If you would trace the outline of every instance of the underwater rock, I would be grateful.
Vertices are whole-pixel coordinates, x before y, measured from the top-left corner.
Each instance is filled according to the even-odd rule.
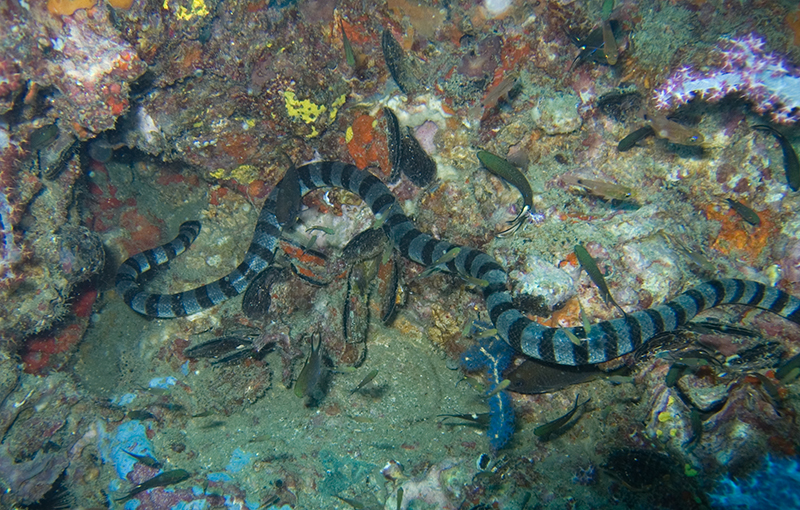
[[[530,111],[531,117],[534,123],[548,135],[567,134],[577,130],[582,126],[582,120],[578,111],[578,107],[581,103],[580,98],[574,94],[561,92],[547,97],[543,97],[539,98],[536,104]]]
[[[712,384],[707,377],[698,377],[693,374],[687,374],[678,380],[677,385],[687,398],[691,401],[692,405],[701,411],[706,412],[710,411],[724,402],[728,394],[727,384]]]

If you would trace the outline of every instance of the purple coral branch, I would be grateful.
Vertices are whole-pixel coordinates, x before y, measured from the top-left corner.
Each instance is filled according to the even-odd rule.
[[[765,53],[766,39],[752,32],[747,36],[739,38],[723,38],[714,50],[718,64],[705,71],[699,71],[687,66],[681,67],[658,89],[653,92],[658,109],[670,109],[686,103],[696,97],[712,102],[717,101],[730,94],[737,93],[750,100],[759,113],[769,112],[773,121],[781,123],[792,123],[800,120],[800,74],[796,67],[774,53]]]

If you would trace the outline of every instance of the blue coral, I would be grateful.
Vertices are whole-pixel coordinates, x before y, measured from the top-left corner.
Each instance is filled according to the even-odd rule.
[[[497,391],[496,389],[503,379],[502,372],[509,366],[514,354],[513,349],[500,339],[496,337],[483,339],[477,344],[468,349],[462,356],[461,363],[466,370],[471,371],[486,369],[488,373],[491,386],[487,398],[490,411],[489,428],[487,434],[492,448],[496,451],[504,447],[511,438],[514,432],[514,414],[509,393],[503,390]]]
[[[800,465],[797,460],[788,458],[778,459],[767,457],[761,469],[752,474],[748,479],[739,480],[726,476],[720,481],[715,492],[709,495],[712,505],[716,508],[740,510],[783,510],[800,508]]]

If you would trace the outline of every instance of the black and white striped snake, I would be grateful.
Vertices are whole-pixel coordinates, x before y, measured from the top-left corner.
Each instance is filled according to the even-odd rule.
[[[570,330],[580,341],[577,345],[562,329],[545,327],[528,319],[522,311],[515,309],[507,285],[508,275],[498,262],[484,252],[461,246],[458,255],[440,267],[448,273],[467,275],[489,283],[483,289],[489,315],[500,337],[517,351],[534,358],[563,365],[580,365],[604,362],[630,352],[660,333],[677,329],[704,310],[723,304],[741,304],[768,310],[800,325],[800,299],[758,282],[734,279],[712,280],[692,288],[665,304],[593,325],[587,335],[581,326]],[[278,185],[268,196],[259,216],[252,241],[241,264],[225,277],[201,287],[176,294],[152,294],[141,290],[138,280],[142,274],[175,258],[188,248],[200,232],[200,223],[192,221],[182,224],[178,236],[167,244],[132,256],[121,265],[116,275],[116,287],[126,303],[138,313],[149,316],[167,318],[191,315],[216,305],[243,292],[251,281],[272,264],[283,229],[295,221],[296,217],[278,219],[285,206],[280,203],[281,189],[296,187]],[[417,230],[412,220],[405,215],[395,197],[382,181],[368,172],[340,162],[315,162],[297,168],[294,174],[300,182],[300,196],[320,188],[336,187],[346,189],[360,196],[376,216],[383,219],[382,228],[403,256],[428,267],[458,245],[434,238]]]

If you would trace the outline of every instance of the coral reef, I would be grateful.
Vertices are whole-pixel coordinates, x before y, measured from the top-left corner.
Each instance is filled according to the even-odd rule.
[[[723,38],[714,51],[715,64],[702,72],[684,65],[666,80],[662,86],[654,91],[654,98],[658,107],[662,109],[670,109],[686,103],[696,97],[711,102],[717,101],[730,94],[739,94],[751,102],[758,113],[768,112],[774,122],[790,124],[800,120],[800,71],[784,57],[766,51],[767,41],[755,32],[742,37]]]
[[[800,465],[796,459],[768,456],[757,470],[746,478],[733,478],[729,474],[720,480],[715,491],[709,494],[713,507],[739,510],[762,509],[784,509],[800,507]]]
[[[797,384],[776,379],[776,369],[798,353],[796,325],[735,306],[708,312],[703,331],[679,332],[586,372],[536,367],[501,342],[468,334],[474,323],[488,320],[479,282],[458,275],[427,272],[385,247],[369,261],[344,261],[339,255],[359,232],[380,225],[352,192],[326,189],[303,197],[301,221],[280,240],[275,274],[244,295],[185,319],[147,320],[132,314],[111,286],[117,263],[174,237],[183,221],[199,221],[203,228],[192,248],[149,283],[156,292],[180,292],[213,281],[240,264],[264,200],[289,166],[318,158],[351,162],[388,182],[391,166],[385,107],[397,114],[400,138],[412,132],[437,167],[437,179],[388,183],[401,208],[426,233],[488,252],[508,273],[513,306],[548,327],[574,327],[620,317],[581,270],[571,247],[581,242],[597,260],[613,297],[628,315],[667,300],[710,276],[748,278],[800,294],[800,247],[796,217],[800,196],[788,190],[772,138],[752,134],[751,126],[771,117],[796,149],[800,20],[795,4],[762,2],[622,2],[611,12],[601,12],[601,2],[424,1],[388,0],[371,10],[352,0],[9,1],[0,6],[0,427],[0,507],[30,506],[52,488],[67,491],[67,506],[106,507],[158,473],[181,469],[193,475],[179,484],[144,491],[125,503],[140,508],[343,508],[339,496],[365,508],[395,508],[403,487],[403,508],[699,508],[741,501],[763,506],[758,497],[779,490],[767,477],[795,483]],[[616,143],[641,125],[641,113],[656,107],[705,136],[706,145],[688,148],[650,137],[622,154]],[[530,183],[535,216],[511,237],[496,236],[519,210],[519,191],[483,169],[475,155],[483,149],[511,161]],[[330,382],[319,402],[307,403],[291,391],[308,351],[307,334],[320,331]],[[534,435],[535,427],[570,408],[577,392],[592,404],[547,442]],[[193,346],[224,337],[240,339],[227,361],[189,357]],[[580,44],[602,34],[602,19],[615,21],[619,62],[608,66],[604,49]],[[536,394],[512,393],[505,383],[518,370],[546,380]],[[632,191],[622,198],[570,187],[567,176]],[[746,224],[726,206],[726,198],[745,204],[757,213],[761,225]],[[401,66],[402,94],[388,66]],[[385,33],[396,43],[388,53],[381,47]],[[436,415],[468,416],[457,424]],[[681,362],[692,365],[671,381]],[[769,452],[765,467],[749,472]]]

